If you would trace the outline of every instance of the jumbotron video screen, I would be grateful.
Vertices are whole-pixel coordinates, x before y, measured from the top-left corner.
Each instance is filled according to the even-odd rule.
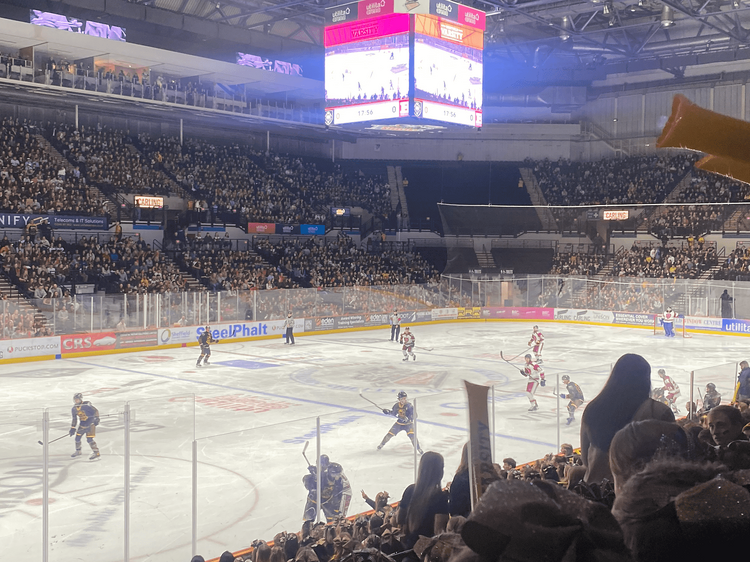
[[[414,51],[414,116],[464,125],[481,127],[483,72],[483,33],[479,30],[459,25],[435,16],[417,14],[415,18]]]
[[[447,0],[363,0],[326,9],[325,48],[325,124],[334,125],[397,119],[414,126],[427,120],[476,127],[482,127],[483,49],[483,35],[486,24],[484,12]]]
[[[326,29],[325,70],[326,110],[334,112],[333,123],[342,124],[402,117],[408,116],[409,102],[409,16],[405,14],[391,14],[362,22],[346,23]]]

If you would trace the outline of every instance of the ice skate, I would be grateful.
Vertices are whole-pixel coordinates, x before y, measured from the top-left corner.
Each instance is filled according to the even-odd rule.
[[[101,457],[100,453],[97,451],[95,452],[94,452],[90,455],[89,460],[95,460]]]
[[[415,362],[416,360],[416,355],[412,355],[412,358]]]
[[[408,361],[408,357],[406,357],[401,361]]]
[[[537,404],[533,404],[528,410],[530,412],[536,411],[538,410],[538,406]]]
[[[82,452],[80,450],[76,450],[71,456],[71,458],[74,458],[82,455]]]
[[[204,360],[203,365],[206,366],[211,364],[206,360]]]
[[[196,367],[201,367],[201,365],[202,364],[198,363],[197,362]]]
[[[381,450],[383,446],[383,444],[381,444],[377,446],[377,450]]]
[[[574,421],[574,417],[569,417],[567,420],[567,425],[569,425]]]

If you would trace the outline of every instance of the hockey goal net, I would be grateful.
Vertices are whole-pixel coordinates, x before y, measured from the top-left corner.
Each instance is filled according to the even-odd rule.
[[[685,325],[685,316],[675,318],[673,330],[674,328],[675,337],[690,338],[694,336],[687,332]],[[660,323],[661,315],[656,314],[654,320],[653,331],[654,335],[664,335],[665,333],[661,321]]]

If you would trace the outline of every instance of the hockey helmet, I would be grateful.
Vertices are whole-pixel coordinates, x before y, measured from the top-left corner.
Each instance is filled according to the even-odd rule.
[[[714,392],[716,391],[716,387],[714,383],[708,383],[706,386],[706,390],[709,392]]]
[[[538,329],[538,325],[534,325],[533,328],[534,331],[537,331]]]
[[[339,477],[342,475],[343,471],[343,467],[338,463],[333,462],[335,463],[330,463],[329,467],[328,468],[328,474],[334,477]]]
[[[291,318],[292,317],[292,313],[291,311],[287,314],[289,315],[287,316]]]
[[[561,377],[561,380],[564,382],[569,382],[570,380],[570,376],[566,374]]]
[[[527,354],[524,356],[527,361],[530,361],[532,358],[531,354]]]
[[[210,332],[210,326],[206,325],[205,327],[205,331]]]
[[[405,332],[409,332],[410,330],[411,329],[407,326],[405,326],[404,329]]]
[[[664,369],[659,369],[658,371],[658,375],[662,377],[666,376],[666,373]]]
[[[667,307],[667,312],[672,312],[672,308],[671,307]]]
[[[74,395],[74,403],[78,404],[83,402],[83,397],[82,393],[77,393],[75,394]]]
[[[398,396],[399,399],[403,398],[407,398],[407,393],[404,391],[400,391],[397,396]]]
[[[330,460],[328,456],[324,454],[320,456],[320,464],[323,469],[324,469],[329,466]]]

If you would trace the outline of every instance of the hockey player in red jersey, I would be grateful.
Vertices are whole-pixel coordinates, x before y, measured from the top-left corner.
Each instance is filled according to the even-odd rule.
[[[535,325],[529,341],[527,344],[529,346],[533,346],[533,353],[534,353],[536,362],[540,364],[543,363],[542,358],[542,350],[544,343],[544,337],[542,333],[537,325]]]
[[[400,337],[400,340],[402,344],[402,350],[404,357],[403,361],[408,361],[410,356],[416,362],[416,357],[413,350],[415,343],[415,338],[408,327],[405,327],[404,332]]]
[[[534,411],[538,410],[538,405],[534,396],[537,388],[539,385],[544,386],[546,385],[544,372],[541,366],[532,362],[532,356],[529,354],[525,354],[525,366],[519,371],[522,375],[529,378],[526,388],[526,392],[531,405],[528,411]]]
[[[677,405],[677,401],[681,394],[678,384],[670,377],[666,373],[664,369],[659,369],[658,374],[662,379],[664,385],[662,388],[664,396],[674,413],[679,413],[679,409]]]

